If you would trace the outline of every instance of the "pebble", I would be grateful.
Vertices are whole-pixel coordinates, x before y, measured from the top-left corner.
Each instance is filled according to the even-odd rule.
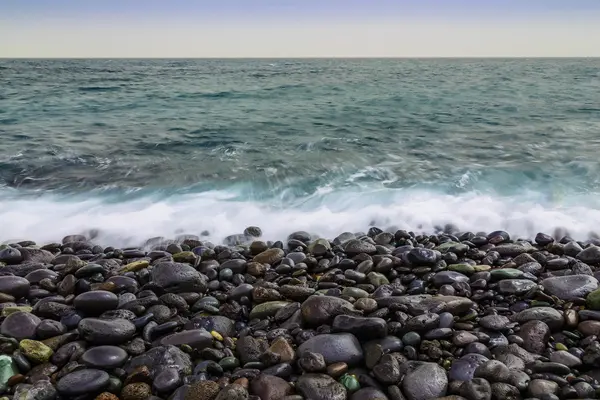
[[[103,371],[95,369],[84,369],[69,373],[60,379],[55,387],[61,395],[68,396],[91,395],[95,393],[99,393],[109,385],[110,379],[109,374]]]
[[[598,286],[600,251],[593,240],[581,243],[540,233],[533,242],[514,239],[505,231],[490,232],[440,233],[429,235],[370,227],[367,233],[347,232],[330,241],[297,231],[281,242],[262,241],[260,227],[248,227],[244,232],[229,236],[222,245],[208,242],[207,237],[183,233],[174,238],[153,238],[142,248],[102,248],[86,236],[74,235],[40,249],[32,241],[0,247],[0,262],[4,265],[0,283],[0,388],[17,400],[32,394],[36,400],[79,398],[139,400],[266,400],[339,399],[362,400],[445,399],[594,398],[600,385],[595,369],[600,368],[600,290]]]
[[[89,349],[82,355],[80,361],[90,367],[102,369],[113,369],[122,366],[128,358],[127,352],[122,348],[115,346],[98,346]]]

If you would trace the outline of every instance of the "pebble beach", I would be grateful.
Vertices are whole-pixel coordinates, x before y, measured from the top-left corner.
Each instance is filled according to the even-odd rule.
[[[101,247],[90,236],[70,235],[55,243],[13,242],[0,246],[0,399],[29,400],[87,399],[106,400],[421,400],[591,399],[600,397],[600,268],[600,240],[582,241],[540,233],[532,240],[515,239],[507,232],[441,232],[427,236],[401,230],[388,232],[372,226],[365,232],[346,232],[331,238],[316,238],[301,230],[274,242],[261,240],[262,229],[252,226],[216,245],[193,235],[151,239],[137,248]]]

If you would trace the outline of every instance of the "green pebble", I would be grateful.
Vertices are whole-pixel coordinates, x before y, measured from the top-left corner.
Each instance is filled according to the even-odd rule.
[[[175,262],[186,263],[194,264],[197,258],[197,257],[193,252],[189,251],[183,251],[173,255],[173,259]]]
[[[345,374],[340,378],[339,382],[350,392],[352,392],[356,391],[360,389],[360,385],[358,381],[355,376],[347,374]]]
[[[586,304],[589,309],[594,310],[600,310],[600,289],[597,289],[588,294],[588,295],[586,299]]]
[[[557,350],[561,350],[568,351],[568,347],[561,343],[556,343],[555,345],[555,349]]]
[[[0,355],[0,384],[5,385],[11,377],[18,374],[19,372],[11,356],[5,355]]]
[[[389,281],[386,276],[380,273],[374,272],[370,272],[367,276],[367,278],[370,284],[374,285],[376,287],[389,284]]]
[[[448,270],[458,272],[466,275],[470,275],[474,273],[475,271],[475,267],[469,264],[453,264],[448,266]]]
[[[21,311],[22,312],[30,312],[32,311],[32,307],[26,306],[19,306],[15,307],[6,307],[2,309],[1,316],[5,317],[13,313]]]
[[[48,362],[54,351],[43,343],[35,340],[23,339],[19,344],[19,348],[28,359],[32,361],[40,364]]]
[[[238,359],[234,357],[225,357],[219,361],[219,365],[225,370],[231,370],[236,368],[239,367],[240,363]]]

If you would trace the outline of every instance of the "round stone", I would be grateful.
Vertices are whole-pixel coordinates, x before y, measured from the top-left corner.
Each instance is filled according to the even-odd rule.
[[[0,276],[0,293],[4,293],[12,296],[16,299],[27,297],[29,293],[30,289],[30,282],[26,279],[21,277],[15,276]]]
[[[12,337],[18,340],[34,338],[37,328],[40,324],[42,322],[40,318],[28,312],[14,312],[6,317],[0,326],[0,333],[5,336]]]
[[[95,369],[83,369],[68,374],[59,380],[56,387],[60,394],[67,396],[71,396],[88,395],[100,392],[107,387],[110,381],[110,377],[107,372]]]
[[[113,345],[125,343],[135,335],[136,329],[134,324],[128,320],[122,319],[105,320],[93,318],[85,318],[80,321],[78,325],[78,330],[82,338],[93,344],[102,345]]]
[[[117,308],[119,301],[118,297],[114,293],[102,290],[96,290],[79,294],[74,300],[75,308],[89,315],[99,315],[106,311],[112,310]]]
[[[113,369],[122,366],[128,358],[127,352],[121,348],[116,346],[110,346],[107,345],[103,346],[99,346],[88,349],[81,357],[81,362],[91,367],[103,369]]]

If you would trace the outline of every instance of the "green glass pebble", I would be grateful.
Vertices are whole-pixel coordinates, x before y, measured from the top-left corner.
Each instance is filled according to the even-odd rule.
[[[360,389],[360,385],[355,375],[344,374],[340,379],[339,381],[349,392],[353,392],[358,390]]]

